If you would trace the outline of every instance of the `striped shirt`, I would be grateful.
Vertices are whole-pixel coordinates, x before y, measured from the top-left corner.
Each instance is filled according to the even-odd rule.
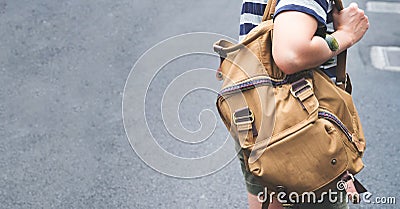
[[[305,13],[310,15],[314,17],[318,22],[319,26],[325,26],[332,21],[330,12],[332,7],[329,0],[278,0],[276,7],[274,17],[285,11],[297,11]],[[243,0],[240,21],[240,28],[239,41],[243,40],[244,38],[250,31],[252,29],[261,23],[263,14],[268,0]]]

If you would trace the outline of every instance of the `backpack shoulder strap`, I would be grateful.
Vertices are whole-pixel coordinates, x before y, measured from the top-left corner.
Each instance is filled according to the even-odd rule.
[[[268,0],[267,6],[266,6],[262,20],[262,21],[266,21],[272,19],[273,17],[274,12],[275,14],[276,3],[277,5],[277,0]]]
[[[347,49],[345,50],[337,56],[336,79],[336,85],[337,85],[344,90],[346,90],[346,65],[347,53]],[[334,0],[336,8],[340,11],[344,8],[343,5],[342,0]]]

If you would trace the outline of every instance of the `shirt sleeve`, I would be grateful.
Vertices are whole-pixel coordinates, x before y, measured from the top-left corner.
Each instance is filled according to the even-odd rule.
[[[328,10],[330,9],[330,5],[329,0],[278,0],[278,2],[275,11],[274,17],[285,11],[297,11],[302,12],[308,14],[312,16],[318,21],[318,25],[321,26],[326,26],[327,22]]]

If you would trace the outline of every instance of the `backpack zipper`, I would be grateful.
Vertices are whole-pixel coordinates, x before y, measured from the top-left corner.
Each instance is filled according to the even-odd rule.
[[[336,116],[331,113],[324,110],[318,112],[318,117],[326,119],[331,122],[338,126],[341,130],[346,136],[349,141],[353,143],[353,139],[351,134],[349,130],[347,128]]]

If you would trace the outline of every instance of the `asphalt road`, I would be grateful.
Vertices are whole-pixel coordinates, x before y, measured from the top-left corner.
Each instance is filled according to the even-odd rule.
[[[151,152],[144,156],[134,152],[125,132],[122,114],[122,104],[125,83],[133,66],[149,48],[168,38],[189,32],[209,32],[237,38],[240,7],[242,1],[171,1],[167,3],[154,0],[109,1],[105,0],[70,1],[54,0],[8,1],[2,0],[0,6],[0,208],[246,208],[246,192],[238,160],[229,161],[212,172],[206,168],[214,168],[212,162],[181,168],[184,176],[199,167],[205,168],[204,176],[195,178],[182,178],[165,175],[162,159],[155,159],[159,164],[150,166],[142,157],[157,155]],[[400,168],[398,155],[400,147],[397,142],[400,131],[397,127],[400,122],[400,90],[398,86],[399,72],[382,71],[372,67],[369,52],[371,46],[400,46],[398,21],[400,15],[367,12],[371,23],[371,28],[363,40],[349,51],[348,69],[351,74],[354,87],[354,98],[359,109],[368,145],[365,159],[366,167],[359,176],[375,197],[400,197],[399,186]],[[224,143],[226,133],[220,122],[202,111],[208,108],[216,113],[214,108],[215,94],[211,91],[197,91],[184,97],[178,113],[181,125],[192,133],[210,123],[216,122],[216,128],[209,140],[193,144],[176,141],[165,125],[161,113],[162,95],[176,77],[192,69],[205,68],[216,69],[218,60],[212,56],[190,56],[173,62],[155,74],[151,83],[140,81],[134,85],[138,91],[146,90],[147,98],[136,98],[145,104],[146,111],[132,105],[131,109],[145,112],[147,124],[134,123],[133,131],[139,135],[148,128],[159,145],[172,154],[189,158],[196,158],[209,155]],[[364,203],[350,208],[399,208],[395,205],[373,205]],[[196,85],[196,76],[181,83],[182,87]],[[218,86],[218,82],[208,79],[208,85]],[[361,0],[358,4],[364,9],[366,1]],[[164,49],[165,55],[172,52]]]

